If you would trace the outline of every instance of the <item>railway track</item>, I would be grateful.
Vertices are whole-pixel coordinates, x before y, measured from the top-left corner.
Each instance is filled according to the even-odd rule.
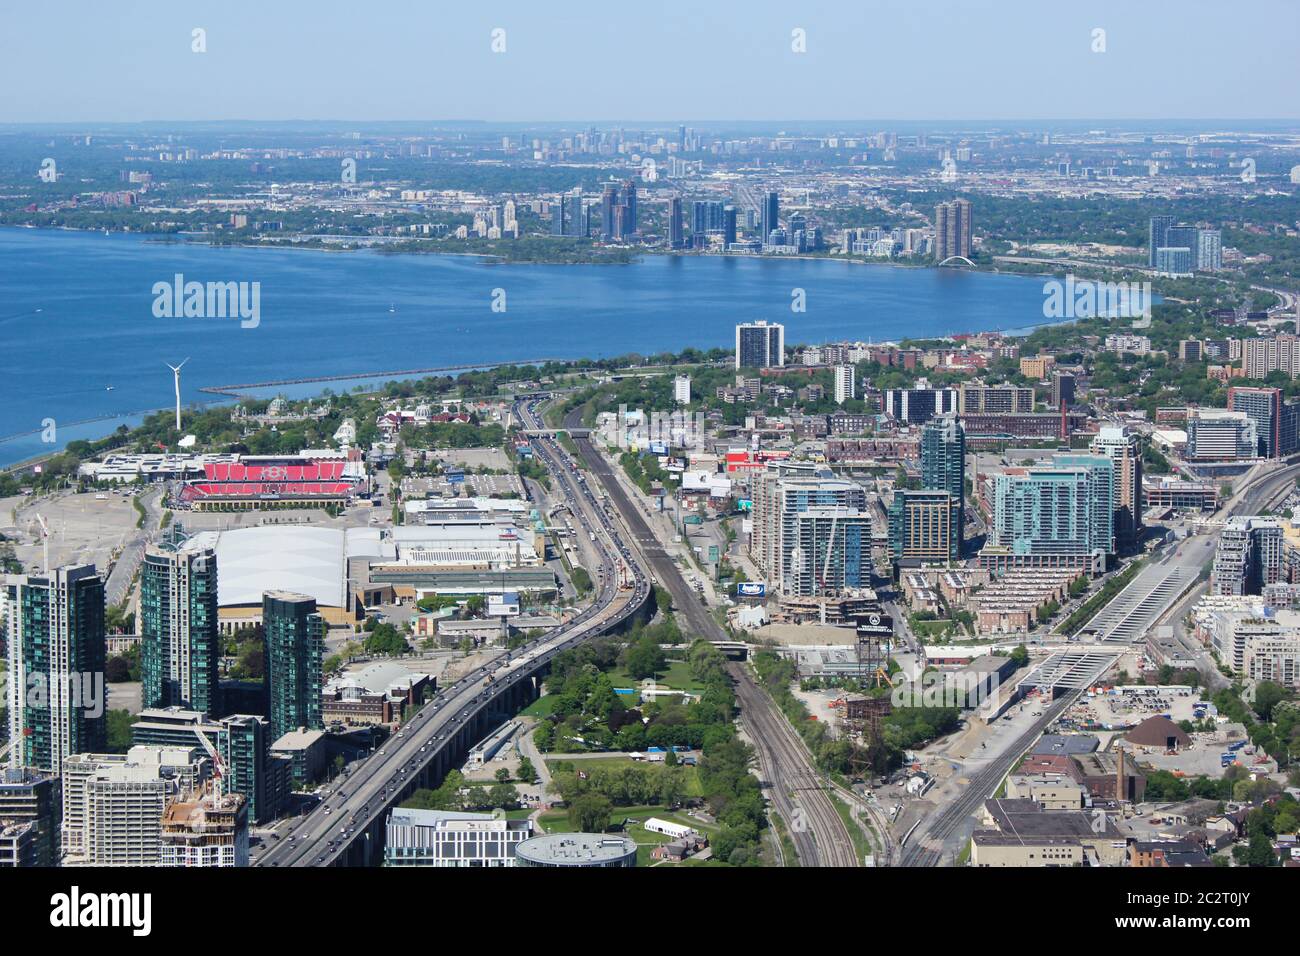
[[[753,680],[744,665],[733,663],[728,667],[734,679],[740,715],[757,752],[761,779],[768,787],[775,805],[789,832],[801,865],[848,867],[861,865],[845,822],[834,805],[826,782],[812,766],[804,744],[765,692]]]
[[[802,866],[861,866],[849,831],[833,803],[825,781],[813,766],[806,747],[767,693],[757,685],[747,667],[733,664],[729,670],[733,677],[742,721],[757,751],[760,775],[788,828]],[[600,484],[626,528],[632,549],[640,555],[653,580],[670,592],[676,611],[685,618],[690,632],[711,640],[726,640],[730,638],[699,601],[664,548],[614,474],[608,462],[585,436],[573,438],[587,475]],[[574,411],[564,423],[569,429],[581,425]]]
[[[1044,716],[1018,738],[1004,753],[971,776],[969,784],[959,796],[931,815],[923,818],[916,832],[912,833],[902,853],[901,865],[912,867],[934,867],[941,863],[950,840],[991,795],[1022,754],[1039,738],[1044,728],[1061,715],[1079,695],[1076,691],[1058,698],[1044,712]]]

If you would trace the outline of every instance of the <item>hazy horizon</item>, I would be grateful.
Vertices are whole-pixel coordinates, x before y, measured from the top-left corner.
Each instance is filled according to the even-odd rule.
[[[272,4],[196,2],[182,7],[146,0],[107,4],[69,0],[8,10],[0,47],[0,82],[10,94],[0,106],[0,124],[239,122],[703,123],[686,117],[731,116],[730,122],[895,122],[966,123],[1292,121],[1300,119],[1294,92],[1300,80],[1293,39],[1300,34],[1300,3],[1268,0],[1251,5],[1249,16],[1208,0],[1140,4],[1103,0],[1084,8],[1030,0],[885,0],[864,5],[813,3],[795,10],[775,0],[698,4],[669,0],[657,8],[609,8],[593,0],[574,0],[554,9],[511,0],[486,9],[452,9],[406,0],[362,4],[337,0]],[[201,29],[204,52],[194,52],[194,30]]]

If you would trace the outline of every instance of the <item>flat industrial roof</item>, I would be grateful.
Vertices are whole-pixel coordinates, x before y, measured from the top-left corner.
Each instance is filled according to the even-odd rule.
[[[266,591],[289,591],[309,595],[321,606],[346,607],[346,559],[378,543],[371,534],[352,535],[342,529],[297,525],[268,525],[222,531],[208,531],[197,533],[186,541],[186,549],[208,547],[216,549],[218,570],[218,604],[222,607],[260,604]]]

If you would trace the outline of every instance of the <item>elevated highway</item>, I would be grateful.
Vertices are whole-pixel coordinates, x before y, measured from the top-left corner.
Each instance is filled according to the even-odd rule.
[[[381,860],[387,813],[417,789],[436,787],[490,731],[538,696],[542,679],[556,654],[626,625],[644,607],[651,592],[645,575],[633,565],[629,589],[620,589],[616,575],[600,573],[595,603],[546,637],[531,641],[502,658],[477,669],[442,692],[418,712],[374,754],[367,759],[257,860],[257,866],[370,866]],[[586,531],[593,534],[606,568],[613,568],[619,553],[627,547],[588,489],[560,462],[564,452],[549,438],[534,441],[535,453],[548,465]]]

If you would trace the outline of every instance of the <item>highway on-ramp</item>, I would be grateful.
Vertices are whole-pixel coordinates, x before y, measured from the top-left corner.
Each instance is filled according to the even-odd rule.
[[[420,779],[431,785],[451,768],[452,761],[481,738],[489,725],[487,715],[498,714],[533,696],[532,681],[556,654],[620,625],[646,601],[649,589],[645,576],[634,568],[626,589],[612,574],[602,576],[595,603],[554,632],[518,648],[510,655],[475,670],[441,693],[403,725],[401,729],[345,779],[257,860],[258,866],[321,866],[374,861],[387,812],[409,793]],[[561,463],[562,452],[552,439],[537,439],[533,445],[569,498],[584,527],[595,533],[607,567],[613,567],[616,553],[627,548],[588,490]]]

